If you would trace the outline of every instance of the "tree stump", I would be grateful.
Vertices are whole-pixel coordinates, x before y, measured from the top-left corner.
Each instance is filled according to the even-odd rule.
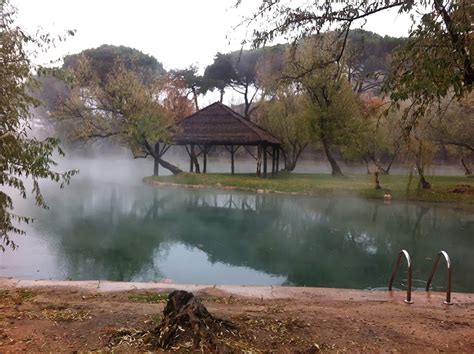
[[[381,187],[379,179],[379,172],[378,170],[374,172],[375,180],[375,189],[377,190],[381,189]]]
[[[163,349],[179,348],[198,349],[205,352],[214,351],[226,351],[225,346],[216,339],[216,335],[229,332],[237,328],[231,322],[219,319],[211,315],[199,299],[189,292],[179,290],[171,292],[167,303],[163,312],[164,317],[160,324],[155,328],[156,339],[155,341],[157,346]]]

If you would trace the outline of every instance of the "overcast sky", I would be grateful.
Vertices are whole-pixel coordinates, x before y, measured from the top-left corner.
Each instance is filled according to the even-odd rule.
[[[247,0],[242,7],[237,10],[233,8],[234,0],[121,0],[12,0],[12,4],[18,8],[18,23],[32,33],[41,27],[47,33],[60,34],[69,29],[76,29],[77,33],[38,60],[43,64],[52,59],[79,52],[84,49],[96,47],[104,44],[123,45],[135,48],[153,56],[163,63],[166,69],[182,68],[196,63],[202,69],[211,62],[217,51],[224,52],[239,49],[241,40],[245,37],[245,27],[233,33],[232,28],[239,23],[241,16],[252,12],[252,7],[259,3],[255,0]],[[400,36],[406,35],[409,25],[408,18],[398,16],[395,11],[371,19],[364,28],[383,35]]]

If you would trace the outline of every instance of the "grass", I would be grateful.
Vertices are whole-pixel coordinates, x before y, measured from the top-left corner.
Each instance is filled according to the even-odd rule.
[[[380,175],[381,190],[375,190],[374,176],[368,175],[350,175],[343,177],[333,177],[328,174],[316,174],[282,173],[275,177],[264,179],[251,174],[201,174],[183,173],[175,176],[146,177],[144,181],[151,184],[155,182],[214,187],[230,187],[242,190],[265,192],[299,193],[313,195],[323,195],[350,194],[370,198],[382,199],[387,191],[391,192],[393,200],[402,200],[436,202],[448,202],[468,204],[474,204],[474,193],[454,193],[449,191],[458,186],[464,184],[474,187],[474,179],[462,176],[432,176],[427,178],[433,187],[429,190],[419,190],[418,185],[418,178],[414,176],[408,189],[409,177],[400,175]]]
[[[146,293],[148,294],[134,294],[129,296],[129,300],[136,302],[147,303],[163,303],[167,302],[168,298],[168,294],[167,294]]]
[[[4,290],[0,291],[0,306],[4,305],[15,304],[19,305],[32,299],[37,295],[29,289],[17,289],[17,290],[13,292],[13,291]]]

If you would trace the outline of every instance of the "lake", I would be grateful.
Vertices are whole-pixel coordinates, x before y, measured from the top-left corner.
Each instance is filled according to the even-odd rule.
[[[367,289],[386,288],[393,263],[400,249],[407,249],[412,257],[414,268],[414,288],[423,288],[430,271],[434,256],[441,250],[447,250],[453,262],[453,291],[474,293],[474,216],[472,211],[437,204],[390,203],[346,197],[308,197],[209,190],[193,190],[149,187],[141,183],[141,177],[147,174],[150,164],[139,163],[118,165],[111,161],[87,165],[69,186],[63,190],[45,183],[44,190],[50,210],[42,210],[25,201],[17,201],[17,212],[36,217],[36,222],[23,226],[28,235],[14,237],[20,248],[0,254],[0,276],[27,279],[63,279],[82,280],[103,279],[119,281],[155,281],[169,279],[177,283],[266,285],[270,284]],[[434,281],[435,289],[444,289],[446,276],[445,264],[441,265]],[[400,288],[404,286],[405,266],[403,264],[395,285]]]

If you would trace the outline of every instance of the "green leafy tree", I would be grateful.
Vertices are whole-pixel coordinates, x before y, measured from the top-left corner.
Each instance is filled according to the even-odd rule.
[[[85,50],[77,54],[64,57],[63,69],[71,69],[78,65],[82,57],[86,57],[89,61],[91,67],[101,82],[105,83],[109,75],[113,70],[116,62],[120,62],[127,70],[131,70],[139,77],[141,81],[146,83],[153,82],[156,78],[166,74],[162,64],[156,60],[153,56],[148,55],[136,49],[124,46],[104,45],[98,47]]]
[[[348,147],[357,138],[362,126],[360,116],[360,108],[357,96],[353,92],[351,87],[343,70],[344,66],[336,63],[329,65],[327,63],[329,52],[321,49],[317,42],[320,38],[313,38],[307,40],[297,51],[294,58],[288,61],[288,67],[284,74],[285,78],[297,86],[307,97],[312,107],[312,113],[310,121],[314,141],[321,144],[331,168],[333,176],[343,176],[342,171],[335,157],[334,148]],[[330,47],[331,41],[325,40],[326,45]],[[313,70],[316,66],[319,70]]]
[[[430,139],[437,144],[450,147],[451,153],[460,159],[461,163],[465,170],[466,175],[471,175],[472,173],[469,162],[469,157],[474,157],[474,93],[471,93],[461,100],[451,103],[445,101],[442,107],[441,113],[431,119],[429,123],[430,127]]]
[[[204,78],[209,82],[211,88],[218,89],[220,93],[220,102],[222,103],[226,87],[229,86],[233,79],[235,79],[235,73],[232,62],[230,56],[222,53],[217,53],[214,59],[213,63],[206,67],[204,74]]]
[[[290,172],[294,170],[301,154],[311,141],[310,126],[311,112],[311,107],[306,96],[302,93],[289,86],[280,85],[276,90],[271,93],[267,91],[262,100],[259,111],[257,115],[259,123],[275,136],[283,143],[281,149],[285,166],[285,170]]]
[[[220,90],[221,94],[221,103],[226,88],[229,88],[240,94],[243,99],[243,105],[242,114],[248,120],[258,106],[257,102],[259,93],[261,92],[262,84],[259,79],[259,67],[264,63],[266,67],[265,70],[269,72],[270,68],[274,74],[279,74],[283,66],[283,60],[285,56],[285,47],[281,45],[269,47],[270,48],[236,51],[225,54],[218,53],[215,57],[213,63],[206,68],[204,77],[211,86]]]
[[[28,196],[27,183],[32,182],[32,194],[40,207],[47,208],[40,187],[40,179],[49,179],[59,183],[61,187],[78,171],[74,170],[62,173],[52,170],[56,164],[52,157],[55,152],[63,154],[57,139],[51,138],[40,140],[31,136],[30,113],[31,108],[38,105],[38,101],[30,95],[33,86],[37,84],[33,76],[33,70],[38,70],[31,61],[25,47],[34,46],[44,49],[48,44],[48,36],[38,38],[30,35],[14,24],[15,9],[5,0],[0,0],[0,36],[1,40],[0,51],[0,96],[0,185],[2,189],[0,193],[0,249],[4,251],[6,246],[16,247],[15,243],[11,238],[12,234],[23,234],[20,224],[32,222],[31,218],[14,213],[14,206],[12,195],[17,193],[24,198]]]
[[[128,69],[124,63],[117,61],[104,81],[96,71],[88,58],[83,56],[69,74],[70,82],[70,95],[63,103],[60,109],[55,112],[55,116],[70,126],[71,138],[87,141],[106,138],[112,139],[129,147],[136,158],[152,156],[155,162],[154,167],[154,174],[158,174],[158,164],[176,174],[181,173],[180,169],[162,158],[168,147],[165,143],[169,141],[171,127],[177,118],[189,113],[192,108],[191,102],[183,97],[184,93],[178,90],[170,90],[176,86],[163,79],[156,79],[152,81],[143,81],[135,71]],[[159,142],[165,142],[161,149]]]
[[[267,44],[282,36],[292,38],[296,44],[301,39],[325,32],[329,29],[334,29],[336,34],[326,64],[330,65],[344,61],[350,30],[357,25],[361,26],[367,18],[376,14],[382,14],[389,9],[397,9],[402,14],[409,14],[413,20],[413,25],[410,30],[408,43],[399,50],[393,61],[393,69],[385,88],[395,103],[411,100],[405,113],[407,120],[406,128],[411,130],[416,119],[423,116],[427,109],[444,97],[450,96],[463,97],[466,93],[471,92],[474,80],[474,68],[473,63],[474,43],[472,39],[474,8],[471,0],[392,0],[368,1],[362,0],[341,2],[322,1],[316,0],[307,2],[280,0],[262,0],[257,10],[244,23],[253,28],[252,43],[257,47]],[[320,65],[307,69],[316,71]],[[244,0],[237,0],[237,7]]]
[[[343,153],[345,157],[354,160],[363,160],[366,164],[368,174],[372,173],[370,169],[371,163],[374,167],[376,172],[384,174],[389,174],[392,167],[403,147],[403,133],[400,124],[400,112],[392,112],[388,115],[384,115],[384,108],[389,103],[375,96],[369,96],[359,98],[361,126],[357,139],[352,140],[353,143],[347,147],[343,147]]]
[[[380,94],[382,88],[386,77],[390,74],[391,68],[392,55],[398,48],[403,47],[407,40],[404,38],[396,38],[388,36],[383,37],[375,33],[359,29],[349,31],[347,48],[345,53],[348,79],[353,87],[354,92],[361,94],[369,92]]]
[[[200,95],[204,95],[211,87],[211,83],[203,76],[198,74],[198,68],[195,66],[191,66],[184,69],[176,70],[171,72],[171,76],[176,79],[184,83],[186,87],[188,97],[190,94],[194,103],[195,110],[199,110],[198,97]]]

